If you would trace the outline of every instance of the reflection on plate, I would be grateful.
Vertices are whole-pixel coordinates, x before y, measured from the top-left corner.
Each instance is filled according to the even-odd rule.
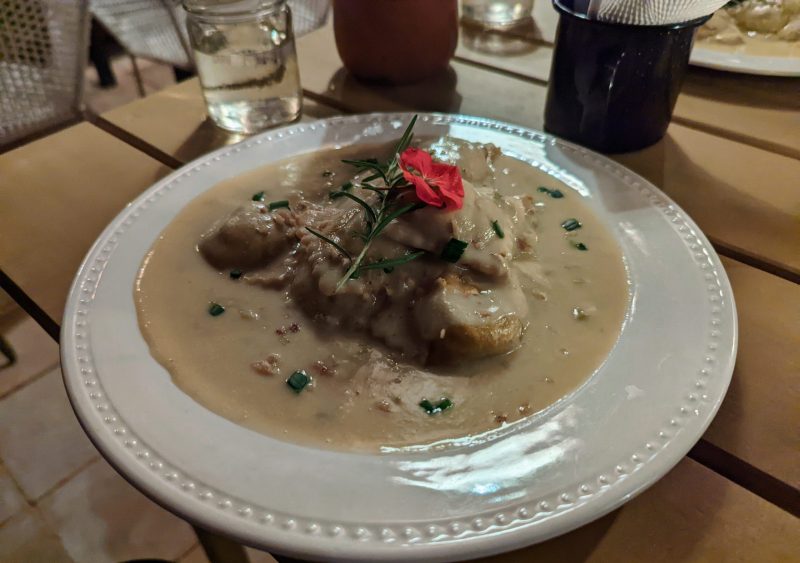
[[[615,238],[625,260],[630,286],[630,303],[623,331],[607,358],[587,382],[548,409],[475,440],[462,441],[448,448],[397,449],[382,453],[351,453],[298,445],[250,430],[208,410],[184,393],[151,355],[138,326],[132,287],[143,258],[165,227],[195,199],[223,181],[289,157],[331,148],[385,143],[397,139],[410,114],[375,114],[336,118],[274,130],[210,154],[173,173],[139,197],[112,222],[89,253],[73,285],[63,322],[62,355],[66,386],[78,416],[99,449],[122,474],[151,497],[188,519],[252,545],[310,559],[378,561],[455,560],[515,549],[568,531],[612,510],[656,481],[684,456],[712,420],[730,381],[736,349],[736,315],[729,284],[714,250],[687,215],[648,182],[606,158],[535,131],[478,118],[435,114],[421,114],[415,130],[422,137],[450,136],[475,143],[492,144],[565,186]]]

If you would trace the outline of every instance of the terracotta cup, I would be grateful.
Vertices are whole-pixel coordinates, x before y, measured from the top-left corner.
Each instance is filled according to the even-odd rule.
[[[346,68],[356,77],[366,80],[392,84],[406,84],[421,81],[445,70],[456,49],[458,37],[458,0],[333,0],[334,26],[337,48]]]

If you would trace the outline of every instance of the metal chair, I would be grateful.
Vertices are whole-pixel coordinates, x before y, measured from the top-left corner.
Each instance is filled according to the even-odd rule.
[[[87,61],[89,20],[86,0],[61,1],[57,0],[0,0],[0,146],[8,146],[22,139],[78,119],[82,116],[83,74]]]

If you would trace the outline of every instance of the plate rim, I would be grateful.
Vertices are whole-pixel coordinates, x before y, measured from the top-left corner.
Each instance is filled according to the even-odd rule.
[[[800,77],[800,58],[754,55],[743,53],[729,53],[704,46],[701,41],[696,41],[690,56],[690,64],[695,66],[728,72],[761,76],[790,77]]]
[[[656,482],[680,461],[702,435],[717,413],[731,380],[738,344],[738,322],[735,302],[727,275],[715,251],[703,233],[686,213],[654,185],[629,169],[602,155],[533,129],[495,120],[464,115],[427,112],[376,113],[330,117],[310,124],[296,124],[265,132],[236,144],[223,147],[190,162],[161,179],[138,196],[109,223],[87,253],[72,283],[61,327],[63,377],[71,403],[84,430],[103,456],[121,475],[158,504],[187,520],[251,545],[262,545],[243,528],[232,524],[231,511],[208,511],[209,504],[194,502],[177,502],[174,493],[166,493],[153,486],[152,475],[141,464],[131,463],[114,440],[105,433],[91,431],[95,422],[87,417],[92,405],[86,405],[88,394],[79,384],[81,376],[70,372],[78,366],[74,322],[79,318],[82,284],[94,257],[103,252],[103,248],[132,211],[170,183],[199,167],[227,153],[240,150],[248,143],[260,144],[263,140],[291,130],[316,124],[381,119],[406,119],[415,114],[441,120],[443,124],[458,123],[498,129],[520,137],[529,136],[592,159],[607,169],[617,171],[663,201],[691,228],[697,240],[705,248],[721,289],[725,291],[730,307],[731,350],[720,364],[717,375],[724,380],[718,397],[710,404],[695,437],[671,441],[657,454],[669,460],[654,471],[634,470],[626,479],[625,496],[615,489],[616,498],[605,498],[610,489],[593,494],[605,502],[601,505],[573,516],[569,526],[565,527],[559,518],[523,524],[494,535],[479,535],[460,539],[456,537],[442,543],[424,542],[411,547],[396,543],[393,549],[375,542],[339,544],[324,542],[317,546],[298,535],[278,531],[270,537],[270,552],[328,560],[407,560],[412,557],[433,561],[489,555],[530,545],[530,526],[538,524],[537,542],[565,533],[598,518],[620,506]],[[619,175],[619,180],[631,186]]]

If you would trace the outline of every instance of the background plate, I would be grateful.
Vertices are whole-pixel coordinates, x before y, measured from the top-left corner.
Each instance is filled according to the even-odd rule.
[[[719,70],[757,75],[778,76],[800,76],[800,58],[758,56],[739,53],[730,53],[703,47],[701,43],[696,42],[690,58],[690,63],[695,65]]]
[[[680,208],[644,179],[604,157],[536,131],[484,119],[453,115],[421,114],[415,132],[419,135],[448,135],[496,145],[570,185],[614,232],[624,252],[632,293],[624,329],[609,357],[585,385],[542,413],[501,429],[482,441],[447,450],[364,455],[314,449],[281,441],[247,430],[203,408],[174,385],[166,371],[150,355],[137,324],[132,285],[141,260],[162,229],[193,198],[223,180],[286,157],[322,148],[396,140],[411,114],[376,114],[340,117],[270,131],[198,159],[160,181],[129,205],[102,233],[77,274],[66,309],[61,338],[63,372],[69,396],[84,428],[108,461],[144,493],[185,518],[248,544],[291,555],[329,560],[398,561],[435,561],[474,557],[514,549],[569,531],[614,509],[657,480],[679,461],[703,433],[722,401],[733,371],[737,327],[732,293],[720,261],[705,237]]]

